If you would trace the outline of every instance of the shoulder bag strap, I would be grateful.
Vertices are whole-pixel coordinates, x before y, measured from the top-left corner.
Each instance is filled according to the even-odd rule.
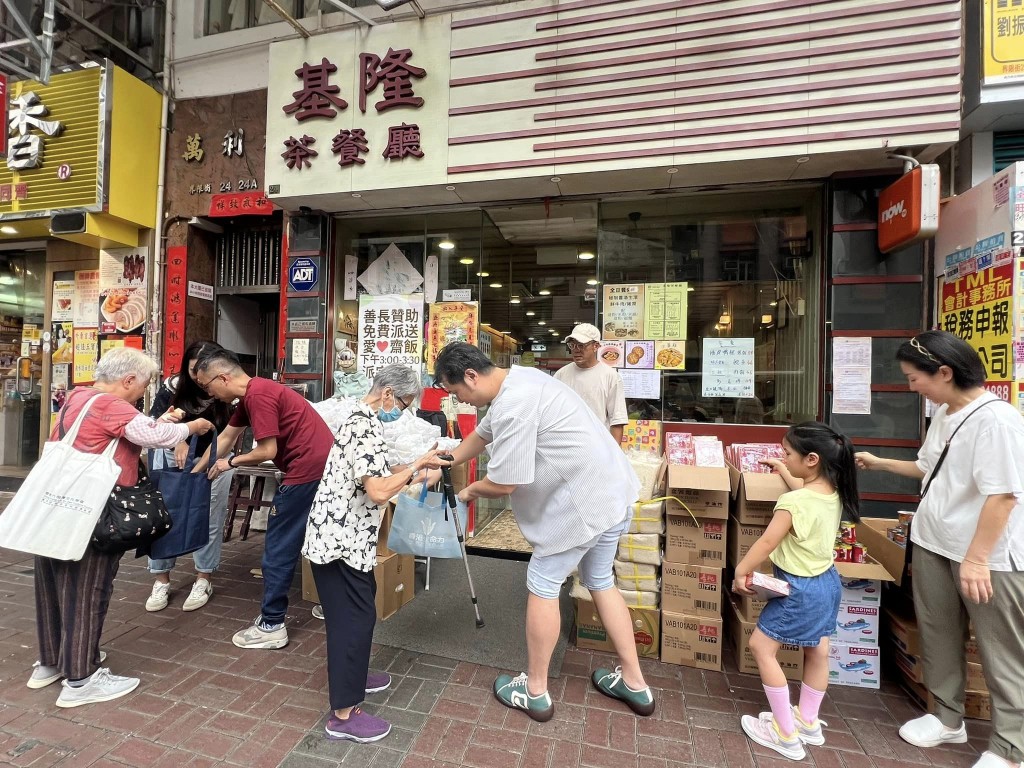
[[[950,443],[960,429],[965,424],[968,419],[980,410],[985,407],[996,401],[990,400],[976,408],[968,414],[954,430],[947,440],[937,461],[920,496],[921,501],[925,497],[933,481],[943,464],[949,451]]]
[[[72,426],[70,431],[65,432],[64,425],[64,416],[66,412],[68,403],[61,411],[58,424],[58,435],[61,439],[72,444],[76,438],[81,425],[91,405],[102,393],[96,393],[87,400]]]

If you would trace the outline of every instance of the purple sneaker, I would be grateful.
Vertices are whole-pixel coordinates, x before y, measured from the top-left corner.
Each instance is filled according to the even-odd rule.
[[[375,742],[387,736],[391,729],[391,724],[382,719],[366,713],[360,708],[356,707],[351,712],[349,718],[342,720],[332,713],[326,724],[325,729],[328,739],[349,740],[361,743]]]
[[[391,676],[387,673],[370,671],[367,676],[365,691],[367,695],[385,690],[390,687],[392,680]]]

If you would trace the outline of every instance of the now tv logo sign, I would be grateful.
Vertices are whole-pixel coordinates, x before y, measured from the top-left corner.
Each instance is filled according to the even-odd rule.
[[[882,223],[888,222],[898,216],[905,218],[908,214],[905,200],[900,200],[881,212],[880,218]]]
[[[879,193],[878,204],[878,222],[877,235],[879,251],[887,253],[923,239],[931,238],[938,230],[940,197],[940,174],[937,164],[917,165]]]

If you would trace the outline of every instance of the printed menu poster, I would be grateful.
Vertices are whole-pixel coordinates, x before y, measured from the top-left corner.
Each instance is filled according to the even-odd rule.
[[[93,382],[95,378],[95,369],[97,360],[98,344],[98,334],[96,328],[81,328],[75,327],[73,333],[74,356],[73,371],[73,384],[84,384]]]
[[[702,397],[710,397],[749,398],[754,396],[754,338],[705,338],[703,352]]]
[[[866,337],[835,337],[833,341],[833,399],[832,412],[844,414],[871,414],[871,339]]]
[[[476,302],[440,302],[429,305],[428,338],[426,356],[427,374],[434,374],[434,361],[442,349],[448,344],[454,342],[463,342],[473,345],[477,345],[478,327],[478,306]]]
[[[71,364],[73,361],[73,324],[70,322],[56,322],[51,325],[52,347],[52,351],[51,362],[54,366],[64,364]]]
[[[646,284],[644,300],[644,321],[643,338],[659,340],[661,339],[682,340],[687,338],[687,306],[688,286],[686,282]]]
[[[52,307],[51,312],[53,322],[65,322],[72,323],[74,319],[74,304],[75,284],[74,280],[54,280],[53,285]]]
[[[644,285],[613,284],[604,286],[602,338],[612,340],[643,339],[644,297]]]
[[[609,341],[601,344],[598,351],[598,360],[614,368],[619,368],[623,367],[624,347],[623,341]]]
[[[625,356],[625,368],[638,369],[653,369],[655,364],[655,343],[652,341],[642,340],[640,341],[630,341],[625,344],[626,355]]]
[[[75,271],[74,292],[72,307],[74,325],[78,328],[97,328],[99,310],[98,303],[100,274],[98,270]]]
[[[422,358],[423,340],[423,294],[374,296],[363,294],[359,299],[358,370],[371,380],[380,369],[392,364],[401,364],[419,372]]]
[[[685,341],[655,341],[655,367],[660,370],[680,370],[685,369]]]
[[[148,248],[128,248],[100,251],[99,266],[99,329],[102,334],[125,333],[144,333],[143,327],[147,313],[147,297],[146,284]]]
[[[648,399],[661,400],[661,374],[655,370],[646,370],[628,369],[620,371],[623,384],[624,396],[628,399]]]

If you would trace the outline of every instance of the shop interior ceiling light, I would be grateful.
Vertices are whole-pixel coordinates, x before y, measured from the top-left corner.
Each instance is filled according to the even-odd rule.
[[[438,247],[443,250],[451,250],[455,248],[455,244],[447,238],[438,243]]]
[[[464,257],[459,260],[461,264],[466,265],[471,265],[474,263],[474,259],[469,257]]]
[[[546,325],[546,321],[542,320],[540,320],[536,323],[541,326],[542,326]]]
[[[578,254],[578,259],[582,261],[593,260],[595,257],[594,253],[588,251],[584,251]]]
[[[494,288],[502,288],[503,284],[499,282],[494,282],[489,284],[489,287]]]
[[[588,286],[596,286],[599,282],[596,278],[586,280]]]
[[[524,314],[528,317],[532,317],[535,316],[536,313],[533,311],[528,311]]]
[[[543,296],[547,296],[551,295],[551,291],[547,289],[543,289],[539,291],[538,290],[538,295]]]
[[[477,277],[485,278],[490,276],[489,272],[483,271],[475,273]]]
[[[0,226],[0,233],[5,234],[17,234],[18,230],[14,227],[9,225]]]
[[[511,304],[517,305],[521,303],[521,300],[517,297],[512,297],[509,302]]]

